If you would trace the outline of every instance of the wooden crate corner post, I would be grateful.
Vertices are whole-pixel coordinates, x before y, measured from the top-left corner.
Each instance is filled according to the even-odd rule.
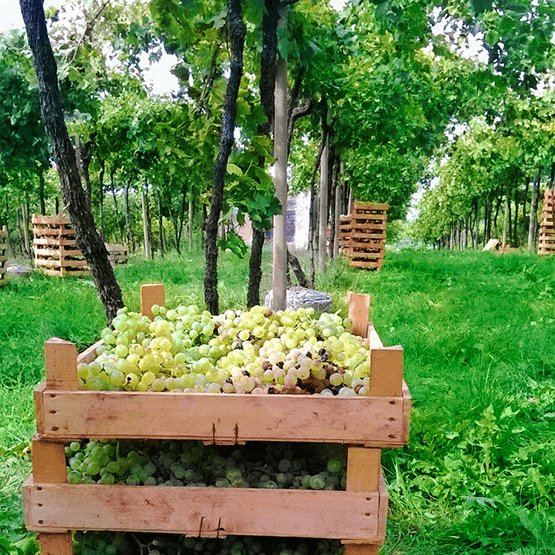
[[[32,484],[26,484],[26,488],[37,491],[33,495],[28,490],[25,494],[25,505],[26,523],[29,529],[33,529],[33,521],[42,526],[41,511],[49,510],[36,500],[36,493],[41,491],[41,484],[59,484],[66,483],[66,470],[65,447],[63,441],[50,441],[41,439],[38,433],[33,439],[32,446],[32,465],[33,469]],[[73,343],[57,338],[52,338],[44,344],[45,362],[45,387],[37,390],[36,397],[40,397],[44,390],[78,390],[77,360],[77,349]],[[38,537],[42,555],[72,555],[72,535],[69,530],[55,533],[39,533]],[[42,402],[37,404],[37,425],[39,434],[43,416],[39,413]]]
[[[165,288],[163,284],[145,284],[141,286],[141,313],[153,320],[152,306],[154,305],[165,306]]]
[[[348,310],[348,317],[352,320],[353,326],[353,334],[364,338],[367,337],[367,332],[369,323],[370,303],[370,295],[366,294],[357,294],[349,291],[347,294]]]

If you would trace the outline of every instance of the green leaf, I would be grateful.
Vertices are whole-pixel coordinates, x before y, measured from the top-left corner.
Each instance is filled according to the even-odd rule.
[[[236,175],[240,177],[243,177],[243,172],[240,167],[232,163],[228,163],[227,167],[227,171],[228,173]]]

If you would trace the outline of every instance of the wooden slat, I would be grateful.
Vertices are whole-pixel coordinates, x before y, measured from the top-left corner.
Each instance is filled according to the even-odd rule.
[[[184,533],[188,535],[209,537],[231,535],[277,536],[284,537],[324,537],[334,539],[373,540],[378,541],[380,492],[353,492],[224,488],[204,488],[51,484],[39,483],[30,479],[26,484],[26,527],[31,530],[52,532],[69,529],[157,532]],[[337,515],[348,515],[348,526],[343,518]]]
[[[153,315],[151,309],[154,304],[161,306],[165,306],[165,289],[163,284],[146,284],[141,286],[141,313],[147,316],[151,319],[153,319]]]
[[[66,461],[65,456],[64,443],[47,441],[42,440],[35,436],[32,442],[32,456],[33,474],[37,481],[48,483],[66,483]]]
[[[401,346],[394,346],[380,349],[372,349],[370,352],[371,363],[370,386],[370,395],[396,397],[402,395],[403,373],[403,350]]]
[[[370,300],[370,295],[366,294],[358,294],[351,292],[347,292],[348,312],[348,317],[353,321],[353,334],[362,337],[367,337],[367,334],[369,322]]]
[[[50,217],[46,216],[34,215],[32,217],[32,224],[43,225],[71,225],[70,220],[65,216],[61,214],[54,216]]]
[[[67,390],[78,389],[77,362],[77,351],[74,344],[58,338],[52,338],[44,343],[46,375],[46,388],[50,390],[62,389]]]
[[[76,240],[71,238],[65,237],[58,237],[54,238],[50,236],[45,237],[35,237],[32,244],[36,245],[59,246],[61,245],[66,246],[76,246]]]
[[[374,446],[400,446],[403,429],[403,397],[378,397],[370,396],[347,398],[335,397],[270,395],[260,396],[244,394],[225,395],[111,391],[55,391],[46,389],[42,394],[45,418],[44,428],[38,430],[41,437],[54,439],[111,438],[187,439],[229,444],[250,441],[282,441],[347,443]]]
[[[93,362],[96,358],[96,349],[105,343],[101,340],[100,340],[89,347],[79,354],[77,358],[77,364],[83,363],[87,363]]]
[[[349,263],[350,266],[353,267],[368,269],[377,269],[381,268],[381,261],[374,262],[366,261],[362,261],[350,260]]]
[[[41,547],[41,555],[72,555],[73,551],[73,544],[71,532],[51,534],[46,533],[38,534],[38,540]]]
[[[381,449],[371,448],[349,447],[347,457],[347,471],[346,490],[360,492],[377,492],[379,487],[379,481],[381,469]]]

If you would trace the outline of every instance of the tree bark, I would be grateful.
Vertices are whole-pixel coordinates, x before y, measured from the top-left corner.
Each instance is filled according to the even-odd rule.
[[[99,161],[100,165],[99,180],[99,222],[100,228],[99,232],[102,240],[105,241],[104,215],[103,209],[104,193],[104,182],[105,168],[105,164],[104,160],[100,159]]]
[[[47,32],[42,0],[20,0],[20,5],[27,32],[29,44],[32,51],[39,92],[41,111],[47,135],[52,143],[64,204],[75,232],[77,245],[87,261],[104,307],[109,323],[116,315],[118,309],[123,307],[121,290],[116,280],[104,243],[96,231],[94,220],[82,186],[77,166],[76,156],[65,124],[61,97],[57,80],[57,69]]]
[[[144,185],[142,191],[141,197],[142,201],[142,213],[143,227],[144,249],[144,255],[146,259],[151,259],[152,257],[151,237],[150,214],[149,208],[148,189],[148,181],[145,179]]]
[[[287,276],[287,245],[285,231],[285,227],[287,207],[287,161],[288,157],[287,148],[287,60],[278,57],[276,65],[274,135],[274,147],[275,167],[274,183],[276,196],[281,203],[281,213],[274,216],[273,253],[273,268],[272,285],[273,295],[272,310],[285,310],[286,306]],[[286,27],[287,21],[286,8],[283,8],[278,26]]]
[[[163,226],[163,222],[162,207],[160,191],[158,187],[156,189],[157,202],[158,212],[159,235],[160,247],[160,253],[162,257],[164,257],[165,249],[164,233]]]
[[[131,215],[129,197],[129,190],[132,179],[130,176],[127,181],[124,194],[125,206],[126,225],[127,235],[127,241],[128,245],[131,249],[132,253],[135,253],[136,249],[135,237],[134,236],[131,224]]]
[[[287,253],[288,265],[291,267],[300,287],[307,288],[309,287],[309,283],[307,278],[297,257],[288,251]]]
[[[538,217],[537,217],[539,201],[539,194],[541,174],[541,168],[539,168],[538,173],[534,182],[532,190],[532,195],[530,215],[529,225],[528,242],[528,252],[532,251],[534,244],[536,236],[538,225]]]
[[[191,253],[193,249],[193,227],[194,211],[193,194],[193,190],[192,185],[189,193],[188,204],[188,225],[187,229],[188,235],[188,249]]]
[[[39,170],[39,191],[40,211],[41,215],[46,215],[45,196],[44,192],[45,184],[44,171],[42,167]]]
[[[218,224],[223,203],[223,196],[227,163],[234,141],[234,133],[236,114],[236,105],[243,69],[243,52],[246,29],[242,16],[241,0],[227,0],[229,34],[231,50],[231,62],[230,73],[224,101],[219,151],[215,163],[210,212],[206,226],[205,251],[204,293],[207,310],[214,314],[219,313],[219,298],[217,288],[218,281],[217,268],[218,255],[217,240]]]
[[[252,234],[251,254],[249,261],[249,279],[247,297],[247,307],[251,308],[260,304],[260,286],[262,275],[262,268],[261,270],[263,249],[265,237],[265,232],[261,229],[253,227]]]
[[[329,174],[328,169],[329,153],[328,138],[326,138],[326,142],[323,149],[320,167],[319,223],[318,248],[318,267],[320,272],[324,271],[326,266],[327,250],[327,234],[328,212],[329,211],[328,202]]]

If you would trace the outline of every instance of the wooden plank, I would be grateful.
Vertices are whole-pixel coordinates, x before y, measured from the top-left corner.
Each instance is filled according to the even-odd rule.
[[[338,397],[234,394],[228,395],[111,391],[56,391],[47,389],[42,392],[45,420],[41,436],[49,439],[114,438],[189,439],[218,443],[241,443],[247,441],[281,441],[346,443],[373,446],[401,446],[403,430],[403,397],[371,396],[344,398]]]
[[[352,267],[367,269],[377,269],[381,268],[381,261],[374,262],[368,261],[362,261],[350,260],[348,264]]]
[[[402,443],[406,445],[409,441],[410,429],[410,417],[412,402],[410,393],[407,384],[403,381],[402,387],[403,401],[403,408],[402,425],[403,429],[401,439]]]
[[[32,244],[37,245],[58,246],[62,245],[67,246],[76,246],[76,240],[71,238],[64,237],[60,237],[54,238],[51,236],[44,237],[35,237]]]
[[[163,284],[146,284],[141,286],[141,313],[152,319],[154,318],[151,309],[154,304],[161,306],[165,306],[165,288]]]
[[[55,216],[50,216],[32,215],[32,224],[41,225],[71,225],[70,221],[67,217],[62,214],[59,214]]]
[[[368,325],[369,325],[370,295],[366,294],[357,294],[349,291],[347,294],[348,310],[348,317],[353,321],[353,334],[362,337],[367,337]]]
[[[381,449],[371,448],[349,447],[347,457],[347,469],[346,490],[357,492],[377,492],[379,488],[379,481],[381,470]]]
[[[32,455],[33,475],[37,481],[48,483],[66,483],[66,463],[64,446],[64,442],[54,442],[42,440],[35,436],[32,441]]]
[[[383,348],[383,344],[378,334],[373,325],[374,324],[369,324],[367,333],[367,337],[369,338],[370,349],[372,349]]]
[[[41,555],[72,555],[73,551],[72,532],[64,532],[62,533],[44,533],[38,534],[38,540],[41,547]]]
[[[96,358],[96,352],[97,348],[104,344],[103,340],[99,340],[99,341],[89,347],[82,352],[77,356],[77,364],[84,363],[89,364],[87,363],[93,362]]]
[[[380,547],[378,544],[346,544],[344,550],[343,555],[378,555]]]
[[[77,360],[77,351],[74,344],[58,338],[52,338],[44,343],[46,375],[46,389],[53,390],[61,389],[68,390],[78,389]]]
[[[324,537],[333,539],[378,540],[379,492],[355,492],[230,488],[207,488],[49,484],[29,480],[25,485],[27,499],[26,524],[28,529],[38,531],[53,531],[73,529],[183,533],[187,535],[209,537],[231,535],[277,536],[284,537]],[[343,519],[337,516],[348,514],[348,527]]]
[[[388,210],[390,204],[384,203],[365,203],[355,200],[352,211],[351,212],[363,210]]]
[[[402,392],[403,376],[403,350],[401,346],[394,346],[380,349],[371,349],[370,354],[371,364],[370,387],[370,395],[380,396],[397,397],[401,396]]]

